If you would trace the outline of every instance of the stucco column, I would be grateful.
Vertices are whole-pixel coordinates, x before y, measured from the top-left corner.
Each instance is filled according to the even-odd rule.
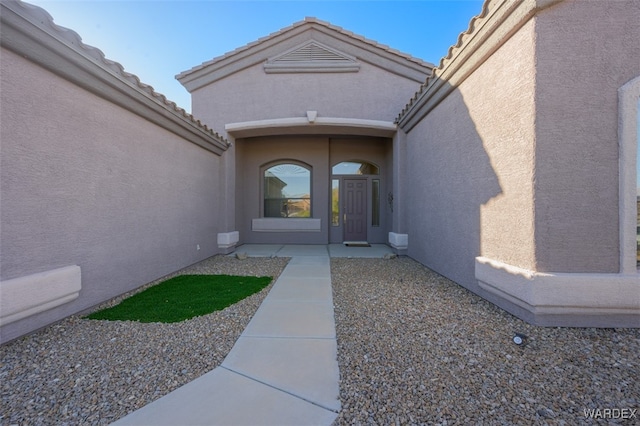
[[[406,195],[405,187],[407,183],[406,167],[407,163],[406,158],[406,134],[399,128],[393,139],[393,175],[392,190],[388,195],[388,201],[392,209],[392,222],[391,231],[389,234],[389,243],[399,252],[405,252],[408,248],[408,228],[406,219],[407,214],[405,206]]]
[[[224,253],[232,252],[239,241],[240,236],[236,226],[236,161],[236,151],[235,140],[229,136],[229,140],[231,144],[227,151],[222,156],[221,167],[219,173],[220,186],[222,188],[219,207],[219,212],[220,224],[218,228],[218,248]]]

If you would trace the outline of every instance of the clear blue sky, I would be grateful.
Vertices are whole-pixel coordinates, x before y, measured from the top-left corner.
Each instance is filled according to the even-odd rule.
[[[26,2],[42,7],[51,14],[56,24],[72,29],[80,35],[84,43],[101,49],[107,58],[122,64],[126,71],[135,75],[187,111],[191,111],[190,94],[175,80],[175,75],[310,16],[323,20],[436,65],[457,40],[458,35],[467,29],[472,16],[480,14],[483,0],[363,1],[226,1],[206,0],[202,1],[114,0],[35,0]]]

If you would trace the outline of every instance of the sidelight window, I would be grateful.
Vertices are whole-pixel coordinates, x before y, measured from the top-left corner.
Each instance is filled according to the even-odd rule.
[[[340,210],[339,202],[340,192],[339,186],[340,180],[338,179],[332,179],[332,190],[331,194],[332,200],[331,198],[332,205],[331,216],[331,220],[332,226],[340,226],[340,216],[339,218]]]
[[[372,221],[371,225],[375,227],[380,226],[380,179],[373,179],[372,182],[372,215],[371,217]]]

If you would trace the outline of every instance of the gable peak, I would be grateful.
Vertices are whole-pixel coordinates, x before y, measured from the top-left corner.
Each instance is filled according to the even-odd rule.
[[[355,57],[328,46],[315,40],[309,40],[286,51],[268,59],[264,65],[265,72],[270,73],[311,72],[355,72],[359,71],[360,66]]]

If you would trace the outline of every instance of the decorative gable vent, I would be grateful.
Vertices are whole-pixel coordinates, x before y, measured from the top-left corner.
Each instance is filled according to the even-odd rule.
[[[318,72],[322,73],[341,72],[358,72],[360,67],[356,58],[334,49],[315,41],[308,41],[272,58],[268,59],[264,66],[265,73],[314,73]]]

